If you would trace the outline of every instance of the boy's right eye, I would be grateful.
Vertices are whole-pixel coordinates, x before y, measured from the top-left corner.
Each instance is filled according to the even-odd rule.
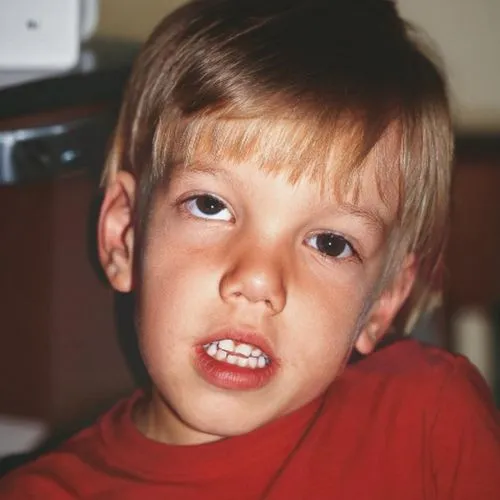
[[[223,202],[218,198],[212,195],[206,194],[202,195],[197,195],[190,198],[184,202],[185,209],[192,215],[195,217],[203,219],[229,221],[232,219],[232,214]]]

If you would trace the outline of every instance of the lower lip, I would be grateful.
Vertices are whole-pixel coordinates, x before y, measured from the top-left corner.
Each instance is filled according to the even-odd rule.
[[[195,365],[196,369],[203,379],[212,385],[222,389],[237,390],[253,390],[261,388],[268,384],[274,375],[277,368],[276,363],[272,362],[263,368],[245,368],[219,361],[208,355],[203,347],[199,346],[196,350]]]

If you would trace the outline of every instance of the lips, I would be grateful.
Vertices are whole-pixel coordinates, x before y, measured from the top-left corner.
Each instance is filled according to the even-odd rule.
[[[195,347],[195,367],[202,378],[210,384],[220,388],[234,390],[248,390],[261,388],[269,382],[277,371],[279,364],[268,342],[260,335],[250,332],[232,331],[224,330],[205,339]]]

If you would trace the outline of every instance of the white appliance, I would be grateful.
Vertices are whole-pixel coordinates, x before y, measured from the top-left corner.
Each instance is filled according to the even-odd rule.
[[[98,0],[0,0],[0,70],[40,70],[49,69],[62,70],[72,68],[79,60],[81,40],[89,38],[93,34],[98,18]]]
[[[37,419],[0,415],[0,460],[12,454],[19,454],[31,452],[49,436],[49,430],[47,424]]]

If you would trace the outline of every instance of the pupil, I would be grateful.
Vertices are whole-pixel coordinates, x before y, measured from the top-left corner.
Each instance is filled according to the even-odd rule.
[[[326,254],[330,256],[336,256],[340,255],[344,251],[346,243],[344,239],[338,236],[331,234],[321,234],[317,236],[317,246],[319,251]]]
[[[214,215],[220,212],[224,207],[223,203],[217,199],[211,196],[201,196],[196,200],[196,204],[199,210],[205,214],[210,215]]]

